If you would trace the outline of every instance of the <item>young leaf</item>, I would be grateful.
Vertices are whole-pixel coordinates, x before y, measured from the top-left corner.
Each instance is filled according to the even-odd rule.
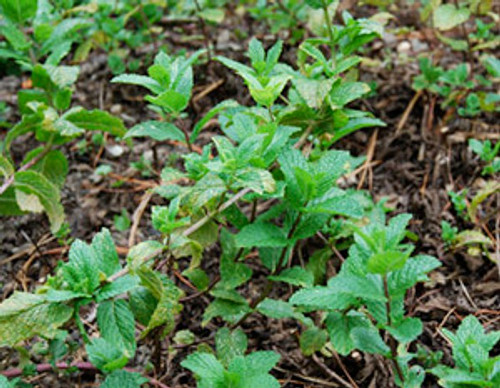
[[[216,334],[215,338],[215,342],[217,353],[218,358],[226,368],[234,358],[239,356],[243,356],[247,349],[247,338],[245,334],[241,329],[237,329],[232,332],[227,328],[221,328]]]
[[[129,130],[123,138],[140,137],[149,137],[157,141],[172,140],[180,141],[181,142],[185,142],[185,138],[183,132],[177,127],[173,123],[154,121],[147,121],[136,125]]]
[[[195,374],[196,378],[203,383],[205,387],[209,387],[224,386],[224,373],[225,371],[223,366],[216,358],[213,354],[197,352],[189,355],[181,364],[184,368],[188,369]]]
[[[68,283],[69,287],[72,291],[85,293],[90,296],[98,286],[100,282],[99,278],[99,274],[96,270],[97,264],[97,260],[94,249],[82,241],[77,239],[71,246],[68,256],[70,260],[62,266],[62,272],[64,280]]]
[[[137,373],[124,370],[115,370],[110,374],[106,377],[105,381],[101,384],[100,388],[118,388],[116,387],[125,388],[140,388],[144,384],[148,382],[149,380]]]
[[[127,301],[119,299],[102,302],[99,305],[97,311],[97,320],[102,338],[111,343],[123,352],[123,355],[130,359],[134,356],[136,348],[135,333],[135,322],[134,317]]]
[[[121,269],[121,267],[115,245],[108,229],[104,228],[100,232],[93,237],[91,246],[94,250],[97,261],[97,268],[101,271],[107,276],[111,276],[116,272]]]
[[[286,247],[289,243],[283,230],[273,224],[260,222],[259,222],[245,226],[236,237],[236,242],[237,246],[251,248],[256,246],[261,247]]]
[[[116,345],[102,338],[94,338],[90,343],[86,345],[86,350],[91,363],[104,372],[111,372],[123,368],[128,362],[129,358],[123,354],[123,352],[115,346]]]
[[[64,115],[64,119],[72,123],[76,126],[80,128],[92,131],[101,131],[109,133],[114,136],[119,137],[123,137],[126,133],[126,129],[121,119],[113,116],[107,112],[100,110],[71,109],[71,112]]]

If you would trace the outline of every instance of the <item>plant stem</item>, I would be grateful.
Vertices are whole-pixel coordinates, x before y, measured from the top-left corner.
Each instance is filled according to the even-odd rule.
[[[42,151],[32,159],[25,164],[19,168],[18,172],[26,171],[33,166],[51,151],[52,146],[53,138],[51,138]],[[15,177],[15,173],[14,173],[4,181],[4,182],[0,187],[0,195],[2,195],[14,182]]]
[[[205,44],[207,51],[208,58],[208,62],[211,62],[211,56],[212,58],[210,47],[211,49],[209,34],[206,23],[205,22],[203,18],[199,15],[202,11],[201,7],[198,0],[194,0],[195,7],[198,14],[197,17],[202,30],[204,36]]]
[[[400,366],[397,360],[397,345],[395,340],[392,335],[388,332],[389,340],[389,345],[391,352],[392,360],[397,374],[401,382],[404,383],[404,376]],[[391,309],[391,300],[389,292],[388,287],[387,275],[383,275],[383,281],[384,293],[387,300],[386,301],[387,326],[392,326]]]
[[[186,237],[198,230],[216,215],[221,212],[225,210],[251,191],[251,189],[247,188],[242,190],[236,194],[230,199],[224,203],[216,210],[208,214],[192,225],[181,234]],[[111,282],[129,273],[130,269],[126,267],[112,275],[108,278],[108,282]],[[164,252],[169,246],[165,246],[148,255],[142,260],[145,262],[151,259]]]
[[[331,55],[333,58],[335,43],[333,29],[328,9],[328,5],[326,1],[322,0],[323,8],[325,19],[327,26],[329,38],[330,39]]]
[[[97,368],[89,362],[75,362],[73,363],[59,362],[55,364],[56,369],[65,370],[71,368],[76,368],[82,371],[98,372]],[[0,372],[0,374],[8,378],[12,378],[20,376],[23,374],[23,370],[20,368],[15,368]],[[36,369],[38,373],[43,373],[52,371],[55,369],[53,365],[48,363],[36,365]],[[168,386],[153,378],[145,376],[151,384],[161,388],[169,388]],[[124,368],[126,371],[134,373],[141,373],[129,368]]]
[[[268,278],[264,289],[258,297],[250,303],[251,310],[253,310],[271,293],[273,286],[273,281]],[[282,250],[277,264],[273,271],[271,271],[271,276],[275,275],[280,273],[285,260],[286,254],[289,247],[285,246]],[[287,235],[287,240],[291,239],[297,228],[302,218],[303,213],[299,211],[299,214],[295,220],[290,230]],[[239,326],[251,315],[253,311],[250,311],[240,318],[236,323],[231,326],[231,330]],[[295,245],[292,245],[292,252],[293,250]]]

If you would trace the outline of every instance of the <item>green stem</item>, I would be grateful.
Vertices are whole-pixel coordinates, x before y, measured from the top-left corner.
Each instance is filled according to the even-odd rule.
[[[404,383],[404,375],[398,362],[397,357],[397,344],[393,336],[388,332],[389,340],[389,345],[391,352],[392,361],[395,368],[397,374],[401,382]],[[391,307],[391,300],[389,292],[388,287],[387,275],[383,275],[383,282],[384,292],[386,299],[386,301],[387,326],[392,326]]]
[[[264,289],[258,297],[250,303],[251,310],[253,310],[271,293],[273,286],[273,281],[268,278]],[[287,251],[289,247],[285,246],[282,250],[277,264],[273,271],[271,271],[271,275],[275,275],[280,273],[283,265],[285,261]],[[290,230],[287,235],[287,240],[290,240],[293,236],[302,218],[303,214],[301,211],[295,220]],[[239,326],[254,312],[250,311],[240,318],[236,323],[231,326],[231,330]],[[295,244],[291,247],[292,251],[294,250]]]
[[[328,6],[327,2],[324,0],[322,0],[323,8],[325,19],[327,26],[328,33],[330,41],[331,51],[331,55],[333,58],[335,43],[333,28],[331,22]]]

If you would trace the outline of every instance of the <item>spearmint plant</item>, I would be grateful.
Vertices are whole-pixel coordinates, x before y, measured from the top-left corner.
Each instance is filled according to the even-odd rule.
[[[487,334],[478,319],[472,315],[467,317],[463,320],[455,333],[445,329],[442,330],[447,339],[451,342],[455,367],[453,368],[443,365],[439,365],[429,371],[439,378],[439,385],[446,388],[475,387],[497,387],[500,383],[500,356],[490,357],[489,354],[493,348],[500,340],[500,331],[493,331]]]
[[[354,243],[349,249],[349,254],[338,275],[329,280],[327,286],[306,287],[296,292],[290,299],[291,305],[301,306],[309,311],[320,310],[327,313],[324,323],[334,349],[341,355],[347,355],[355,349],[370,353],[383,355],[392,361],[397,385],[407,387],[420,386],[425,376],[423,369],[416,365],[411,366],[410,361],[416,356],[408,352],[408,346],[422,333],[422,323],[418,318],[405,316],[404,300],[407,290],[419,282],[426,281],[427,273],[440,266],[439,261],[433,257],[421,255],[412,256],[413,246],[402,242],[406,234],[406,226],[412,216],[404,214],[392,218],[386,226],[383,213],[371,219],[369,224],[363,227],[355,227]]]
[[[90,131],[103,131],[118,137],[125,135],[125,127],[121,120],[102,110],[87,110],[78,106],[70,107],[72,94],[80,69],[75,66],[55,66],[48,64],[36,64],[32,71],[33,89],[21,90],[18,94],[18,107],[22,116],[21,121],[12,127],[5,136],[0,157],[0,215],[18,215],[27,212],[45,212],[49,218],[52,232],[57,232],[64,222],[64,210],[60,202],[60,191],[64,183],[68,168],[68,162],[63,153],[56,148]],[[31,133],[43,145],[27,153],[19,167],[16,167],[11,155],[11,146],[17,138]]]

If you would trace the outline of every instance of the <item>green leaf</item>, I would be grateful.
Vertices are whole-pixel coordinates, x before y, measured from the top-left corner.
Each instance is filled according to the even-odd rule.
[[[121,269],[121,267],[117,251],[109,230],[107,228],[103,228],[99,233],[94,236],[91,245],[95,252],[95,255],[97,259],[97,268],[103,273],[107,276],[110,276]]]
[[[220,267],[221,281],[225,287],[231,288],[235,288],[245,283],[251,278],[252,274],[252,270],[247,266],[243,263],[235,262],[231,259],[226,257],[222,257],[220,263]]]
[[[408,254],[400,251],[394,250],[390,250],[378,253],[373,255],[368,259],[367,266],[368,271],[372,273],[380,274],[385,275],[390,272],[401,269],[404,265],[409,256]]]
[[[389,347],[385,344],[380,335],[377,329],[373,327],[356,327],[351,330],[351,336],[354,344],[356,348],[362,351],[373,354],[380,354],[388,357],[390,353]]]
[[[215,106],[208,111],[203,118],[194,125],[192,132],[190,136],[190,142],[193,143],[195,142],[199,134],[206,124],[219,113],[228,108],[234,108],[240,105],[236,101],[232,100],[225,100]]]
[[[358,130],[359,129],[376,126],[380,126],[385,127],[386,123],[379,119],[367,117],[358,118],[350,119],[346,125],[340,128],[335,130],[333,137],[329,140],[329,144],[333,144],[342,138]]]
[[[106,377],[105,381],[101,384],[100,388],[118,388],[116,387],[125,388],[140,388],[144,384],[148,382],[149,380],[138,373],[126,371],[127,370],[115,370],[110,374]]]
[[[299,341],[302,352],[305,356],[309,356],[313,354],[317,351],[320,351],[327,342],[328,335],[325,331],[313,326],[304,331],[301,335]]]
[[[109,342],[122,351],[123,355],[130,359],[134,356],[136,350],[135,331],[135,319],[127,301],[119,299],[117,300],[111,300],[100,303],[97,310],[97,321],[102,338]]]
[[[422,333],[423,327],[421,320],[417,318],[407,317],[393,325],[392,327],[387,327],[387,331],[393,335],[400,343],[408,343],[414,340]]]
[[[111,298],[131,291],[139,285],[139,280],[137,276],[125,275],[115,280],[111,283],[104,285],[98,292],[96,296],[96,301],[101,302]]]
[[[245,247],[249,248],[257,246],[260,247],[286,247],[289,243],[283,230],[273,224],[261,222],[257,222],[246,226],[236,235],[236,245],[239,247]]]
[[[113,116],[107,112],[100,110],[71,109],[73,110],[69,113],[64,115],[65,119],[80,128],[92,131],[101,131],[109,133],[114,136],[119,137],[123,137],[126,133],[126,129],[122,121],[118,118]]]
[[[71,318],[73,312],[72,308],[63,304],[46,302],[45,296],[16,291],[12,296],[5,300],[0,305],[0,346],[14,346],[21,341],[32,338],[36,335],[48,338],[53,338],[58,332],[58,328]]]
[[[241,329],[237,329],[231,332],[229,328],[222,328],[217,331],[215,338],[215,342],[217,353],[218,358],[226,368],[234,358],[239,356],[243,356],[247,349],[247,338],[245,334]]]
[[[2,9],[3,13],[8,19],[14,23],[19,24],[23,24],[23,22],[35,16],[37,9],[37,0],[0,0],[0,6]]]
[[[309,287],[313,285],[314,281],[314,277],[312,273],[298,266],[296,266],[289,268],[285,269],[278,275],[273,276],[269,276],[269,279],[275,281],[281,281],[292,285],[304,287]]]
[[[10,162],[7,158],[1,155],[0,156],[0,176],[3,176],[3,178],[7,178],[14,174],[15,170],[11,163]]]
[[[132,74],[123,74],[113,78],[111,81],[113,83],[121,83],[132,84],[145,87],[154,93],[160,93],[163,89],[159,83],[153,79],[147,76]]]
[[[458,8],[453,4],[442,4],[434,11],[433,16],[433,20],[434,26],[438,29],[443,31],[452,29],[458,25],[463,23],[469,19],[470,15],[470,10],[465,7]]]
[[[178,114],[184,110],[187,106],[189,102],[190,95],[185,95],[178,92],[174,90],[168,90],[163,92],[156,97],[146,96],[144,99],[154,104],[166,109],[168,112]]]
[[[355,298],[350,295],[343,293],[339,293],[337,289],[322,286],[318,286],[300,290],[293,294],[289,302],[295,305],[301,305],[315,307],[318,309],[330,310],[346,308],[355,302]]]
[[[363,327],[367,328],[371,326],[370,322],[364,314],[356,311],[350,311],[346,313],[336,312],[329,313],[325,322],[329,332],[331,342],[338,353],[345,356],[351,353],[356,347],[352,338],[351,335],[352,330],[357,327]]]
[[[21,215],[25,213],[19,208],[16,198],[14,187],[10,186],[0,197],[0,215],[4,216]]]
[[[428,280],[427,273],[441,266],[441,262],[432,256],[419,255],[412,258],[408,259],[402,268],[390,273],[388,277],[388,283],[389,293],[392,295],[396,295],[403,294],[418,282],[422,282]]]
[[[51,182],[60,189],[63,187],[68,171],[68,163],[67,159],[61,151],[57,150],[53,150],[48,153],[40,160],[36,164],[30,168],[30,170],[37,171],[43,175]],[[25,157],[22,164],[24,165],[41,153],[44,149],[40,147],[29,152]]]
[[[87,244],[80,240],[76,240],[71,246],[68,256],[70,260],[62,266],[62,272],[64,280],[68,283],[70,289],[76,292],[82,292],[88,295],[91,295],[100,283],[98,270],[96,272],[97,262],[94,250]]]
[[[257,305],[257,310],[262,314],[267,316],[271,318],[277,319],[290,318],[294,316],[294,310],[292,305],[284,301],[267,298]]]
[[[60,202],[60,195],[58,190],[49,180],[39,173],[34,171],[24,171],[15,173],[14,185],[16,198],[18,205],[21,210],[37,212],[44,211],[46,212],[51,224],[51,229],[53,233],[58,232],[64,221],[64,210]]]
[[[185,137],[183,133],[178,127],[171,123],[166,122],[152,121],[147,121],[136,125],[129,130],[123,138],[140,137],[149,137],[157,141],[174,140],[182,142],[186,141]]]
[[[333,109],[338,109],[342,108],[350,102],[359,98],[370,91],[370,87],[366,84],[361,82],[343,82],[338,85],[334,85],[332,90],[329,95],[330,99],[330,104]]]
[[[86,345],[86,350],[91,363],[104,372],[111,372],[122,368],[128,363],[128,357],[124,355],[121,350],[116,347],[114,343],[109,342],[102,338],[94,338],[90,343]]]
[[[330,91],[332,87],[334,79],[326,80],[317,80],[306,78],[299,78],[294,80],[294,83],[299,93],[306,102],[306,103],[310,108],[317,109],[321,107],[326,97]]]
[[[223,387],[224,379],[224,373],[225,371],[223,366],[216,358],[213,354],[197,352],[189,355],[185,360],[181,362],[181,366],[189,370],[194,373],[198,380],[206,380],[207,382],[204,386],[208,388],[212,386],[217,387],[218,383],[220,387]]]
[[[10,44],[16,51],[23,51],[28,49],[32,45],[26,38],[23,34],[15,25],[8,23],[0,26],[0,32]]]
[[[166,335],[172,331],[175,325],[175,314],[179,312],[181,307],[178,302],[183,293],[180,289],[176,287],[174,283],[167,278],[163,283],[160,298],[157,305],[145,330],[141,334],[141,338],[143,338],[154,329],[163,326],[162,336]]]
[[[151,292],[145,287],[140,286],[133,288],[129,294],[129,303],[134,315],[138,322],[145,326],[147,326],[156,308],[157,304],[157,300]]]
[[[145,241],[133,246],[129,251],[127,257],[127,262],[132,272],[136,271],[145,263],[145,259],[149,258],[151,261],[155,257],[149,257],[155,253],[159,255],[161,254],[164,247],[164,245],[157,241],[149,240]]]

